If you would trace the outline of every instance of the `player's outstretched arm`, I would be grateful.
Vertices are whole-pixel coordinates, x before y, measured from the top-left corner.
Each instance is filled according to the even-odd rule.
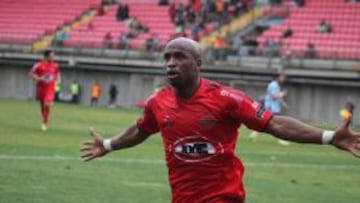
[[[289,117],[283,116],[275,116],[269,121],[268,125],[264,131],[270,134],[281,139],[292,141],[300,143],[307,143],[322,144],[326,143],[326,135],[324,139],[324,130],[311,126],[300,121]],[[360,133],[352,131],[349,127],[351,120],[346,121],[335,131],[333,136],[329,143],[338,148],[342,150],[350,152],[353,155],[358,158],[360,158]]]
[[[141,143],[149,137],[149,135],[144,133],[138,129],[135,125],[129,126],[129,128],[119,135],[111,139],[104,139],[100,134],[96,132],[91,127],[90,132],[91,137],[92,135],[92,140],[89,140],[83,143],[80,150],[84,153],[80,157],[85,161],[89,161],[95,158],[101,157],[113,150],[117,150],[134,146]]]

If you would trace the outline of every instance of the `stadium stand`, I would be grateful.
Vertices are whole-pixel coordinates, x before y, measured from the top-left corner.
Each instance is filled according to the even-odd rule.
[[[50,41],[63,34],[65,25],[70,25],[65,31],[67,38],[60,46],[86,48],[105,48],[104,41],[106,35],[112,40],[112,48],[119,48],[119,38],[123,33],[128,31],[128,21],[119,21],[116,16],[118,4],[114,3],[106,4],[103,15],[87,15],[88,21],[79,21],[78,19],[91,9],[100,7],[102,0],[74,0],[70,3],[66,0],[49,0],[45,3],[40,0],[1,0],[0,5],[0,44],[22,44],[33,45],[45,36],[52,35]],[[281,46],[279,53],[284,56],[291,50],[292,56],[297,57],[305,57],[309,43],[313,44],[317,58],[331,59],[335,58],[342,59],[360,59],[360,14],[360,4],[339,0],[320,1],[314,0],[307,0],[304,6],[297,7],[293,0],[284,0],[282,5],[273,6],[272,11],[277,10],[278,16],[284,17],[283,23],[271,27],[257,38],[261,50],[270,39]],[[158,5],[158,0],[122,0],[121,4],[129,4],[129,17],[137,19],[148,28],[148,32],[142,32],[134,38],[128,39],[129,48],[137,50],[144,49],[148,40],[156,35],[159,40],[161,46],[177,34],[177,26],[171,17],[169,12],[171,5]],[[203,26],[196,37],[193,32],[196,23],[185,23],[183,34],[197,39],[203,44],[211,45],[221,33],[231,33],[231,29],[236,28],[233,32],[237,32],[238,27],[242,29],[262,16],[267,16],[265,8],[261,7],[241,13],[242,18],[236,19],[234,13],[237,8],[237,4],[229,6],[227,18],[231,20],[220,24],[216,19],[204,22]],[[323,19],[331,25],[332,32],[326,34],[317,32],[317,27]],[[294,33],[288,38],[282,38],[284,33],[290,27]],[[177,7],[182,3],[187,6],[190,1],[186,0],[174,0]],[[38,50],[49,45],[41,42]],[[236,21],[244,26],[233,26]],[[74,27],[74,22],[78,22]],[[286,7],[285,11],[282,7]]]
[[[45,3],[39,0],[31,0],[27,1],[23,0],[15,1],[5,0],[0,2],[0,26],[0,43],[32,45],[32,51],[37,51],[43,49],[51,44],[58,46],[86,48],[120,48],[119,40],[122,35],[129,32],[129,20],[119,21],[117,18],[117,11],[118,5],[115,0],[110,3],[103,3],[107,1],[93,0],[75,0],[70,3],[65,0],[50,0]],[[184,26],[179,33],[178,28],[179,26],[177,21],[171,18],[169,10],[171,5],[159,5],[157,0],[124,0],[120,3],[129,5],[129,17],[138,19],[148,30],[137,35],[136,37],[127,39],[127,47],[137,50],[143,49],[151,38],[157,38],[160,47],[170,39],[176,36],[188,36],[199,40],[220,26],[223,22],[219,22],[219,18],[214,18],[214,16],[221,17],[217,12],[217,4],[212,4],[213,13],[209,13],[201,14],[201,7],[205,8],[209,7],[208,3],[201,5],[194,14],[195,21],[188,23],[189,8],[193,8],[195,12],[195,2],[200,2],[200,0],[192,1],[193,5],[191,7],[188,0],[176,0],[171,2],[176,6],[176,13],[181,3],[186,10],[183,15]],[[226,14],[227,23],[229,18],[236,12],[236,5],[231,4],[229,8],[231,14]],[[94,15],[88,12],[97,10],[98,14]],[[208,14],[215,14],[210,16],[211,20],[209,20]],[[105,44],[106,37],[108,42]]]
[[[360,57],[360,3],[351,3],[340,0],[330,0],[324,1],[312,0],[308,0],[303,7],[291,6],[289,15],[282,24],[273,26],[262,34],[258,39],[260,46],[264,47],[266,41],[270,39],[281,44],[283,48],[282,47],[281,53],[285,55],[286,49],[290,49],[294,52],[294,56],[303,57],[306,52],[309,43],[313,44],[316,50],[317,58],[326,58],[359,59]],[[317,31],[317,27],[322,20],[324,20],[330,24],[333,30],[329,33],[321,33]],[[293,29],[293,36],[285,39],[282,38],[283,33],[289,28]]]
[[[171,20],[169,13],[170,5],[163,6],[159,6],[157,1],[125,1],[121,1],[121,4],[129,6],[129,18],[136,18],[143,24],[149,28],[149,32],[140,34],[134,39],[129,39],[130,48],[135,49],[141,49],[148,39],[154,36],[158,37],[161,45],[165,43],[176,33],[176,25]],[[118,4],[108,6],[104,15],[96,15],[92,22],[94,28],[93,32],[83,32],[88,29],[86,24],[70,32],[71,39],[64,44],[67,46],[80,46],[101,48],[104,36],[110,31],[114,39],[114,44],[116,44],[121,34],[128,31],[127,24],[129,22],[123,21],[116,21],[116,15]],[[213,30],[214,26],[210,23],[207,23],[203,32],[200,33],[200,37]],[[187,0],[177,0],[173,2],[177,6],[182,3],[186,6]],[[185,30],[185,31],[188,36],[192,37],[190,27]],[[112,47],[117,47],[116,45]]]
[[[163,44],[168,41],[170,37],[175,31],[175,25],[171,21],[168,12],[168,6],[158,6],[157,4],[149,3],[143,3],[141,4],[130,4],[130,15],[139,19],[143,23],[149,27],[149,33],[145,33],[141,35],[135,40],[132,41],[132,47],[137,48],[145,43],[147,39],[153,35],[157,35]]]
[[[114,6],[108,9],[104,15],[98,15],[93,18],[90,23],[93,28],[89,29],[89,24],[84,24],[72,30],[69,34],[69,39],[63,44],[66,46],[77,47],[81,47],[102,48],[102,42],[104,38],[107,33],[111,33],[111,36],[116,38],[121,32],[126,30],[126,26],[125,22],[120,22],[116,21],[115,15],[116,11],[116,7]]]
[[[122,4],[128,4],[129,8],[129,17],[137,17],[139,21],[149,27],[149,32],[140,34],[134,39],[129,39],[130,48],[136,49],[140,49],[145,43],[148,38],[156,34],[164,44],[169,38],[170,34],[174,33],[175,27],[170,20],[168,13],[168,6],[158,6],[156,2],[144,2],[146,3],[135,1],[121,1]],[[127,21],[118,21],[116,18],[117,4],[108,7],[103,15],[97,15],[92,19],[93,30],[87,31],[88,24],[85,24],[69,32],[70,38],[65,44],[67,46],[75,46],[101,48],[103,45],[103,40],[105,35],[110,32],[112,36],[114,47],[115,47],[121,34],[128,31]]]
[[[143,49],[146,43],[150,38],[155,37],[159,39],[161,45],[165,44],[168,40],[176,36],[185,36],[199,40],[206,35],[210,33],[223,24],[229,22],[232,16],[237,16],[241,8],[237,8],[235,3],[228,6],[230,12],[223,15],[218,14],[216,8],[217,4],[212,4],[213,11],[209,13],[202,13],[202,7],[209,7],[207,4],[198,6],[193,2],[200,2],[200,0],[193,1],[181,0],[172,1],[171,4],[160,6],[157,1],[134,0],[136,1],[125,0],[120,3],[129,7],[129,20],[122,21],[117,18],[117,10],[118,4],[111,4],[106,6],[104,14],[95,16],[92,21],[93,28],[92,32],[86,32],[88,25],[84,24],[70,32],[71,39],[64,44],[67,46],[90,47],[99,48],[104,47],[103,41],[106,34],[111,33],[114,46],[111,48],[118,48],[119,39],[122,34],[129,32],[128,25],[130,19],[135,18],[137,19],[148,28],[148,32],[142,33],[134,38],[128,39],[129,47],[136,50]],[[178,27],[178,22],[172,18],[170,10],[173,5],[175,9],[174,13],[177,13],[181,3],[184,9],[182,18],[184,22],[179,32]],[[192,23],[188,18],[190,12],[194,12]]]
[[[72,0],[70,3],[66,0],[47,0],[46,2],[39,0],[2,0],[0,3],[0,43],[25,44],[30,44],[37,39],[48,33],[54,32],[58,27],[70,22],[77,18],[81,14],[86,11],[92,6],[99,2],[98,0]]]

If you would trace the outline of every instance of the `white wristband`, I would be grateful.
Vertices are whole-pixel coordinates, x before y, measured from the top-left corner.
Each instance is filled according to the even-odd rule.
[[[328,144],[332,141],[335,134],[335,131],[331,131],[325,130],[324,132],[323,130],[322,139],[322,144]]]
[[[111,139],[106,139],[104,140],[103,141],[103,146],[106,151],[108,151],[108,152],[113,150],[111,144]]]

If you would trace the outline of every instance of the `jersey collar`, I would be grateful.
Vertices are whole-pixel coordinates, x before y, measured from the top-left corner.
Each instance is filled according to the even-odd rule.
[[[191,97],[186,99],[180,98],[177,97],[174,89],[173,88],[173,92],[176,103],[183,103],[190,102],[196,99],[200,95],[201,95],[202,91],[203,93],[205,89],[206,84],[205,86],[206,80],[204,78],[200,78],[200,82],[199,86],[192,96]]]

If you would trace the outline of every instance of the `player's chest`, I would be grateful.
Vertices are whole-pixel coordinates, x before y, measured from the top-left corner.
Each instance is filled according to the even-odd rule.
[[[167,134],[167,133],[180,135],[185,135],[204,132],[208,132],[214,129],[220,125],[222,118],[221,108],[219,105],[208,102],[200,102],[184,103],[170,104],[160,105],[156,110],[156,119],[159,126],[161,132]]]
[[[39,68],[38,73],[41,75],[50,74],[54,75],[56,72],[56,68],[54,66],[46,65],[41,65]]]

